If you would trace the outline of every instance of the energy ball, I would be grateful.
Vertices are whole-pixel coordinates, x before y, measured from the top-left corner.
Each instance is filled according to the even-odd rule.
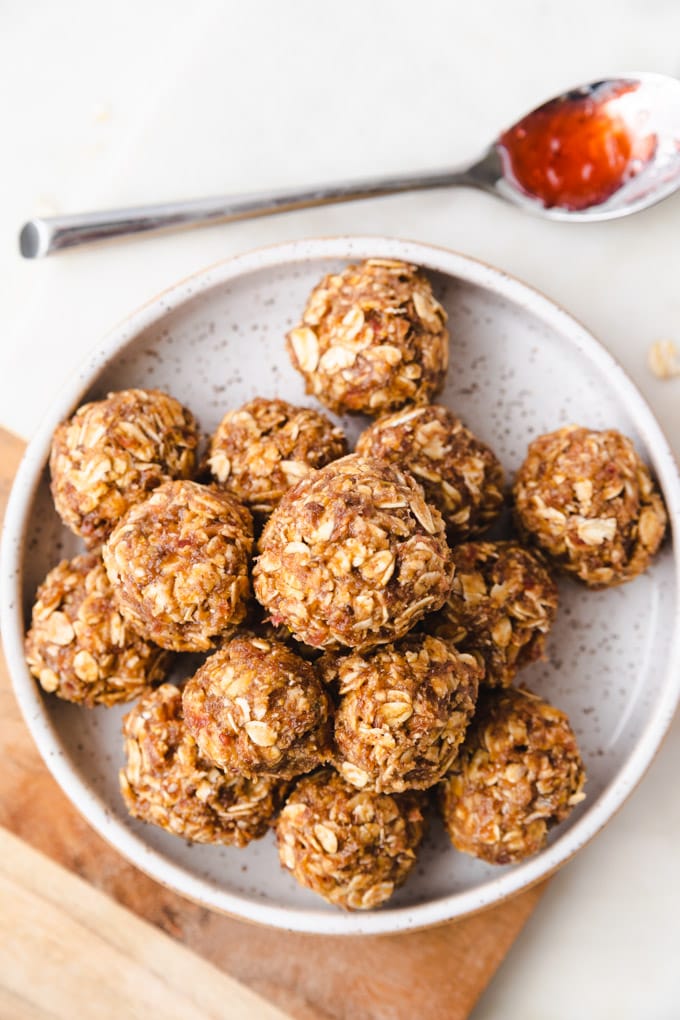
[[[287,347],[293,364],[304,376],[307,390],[334,411],[377,415],[398,409],[408,402],[424,404],[442,387],[448,364],[447,314],[433,296],[430,284],[417,267],[402,262],[382,259],[369,259],[358,266],[351,266],[340,273],[327,275],[309,296],[301,324],[287,334]]]
[[[287,492],[266,524],[259,542],[260,554],[254,569],[255,594],[275,625],[285,624],[297,640],[314,647],[348,646],[361,650],[402,637],[424,614],[442,606],[451,586],[452,563],[441,514],[426,504],[420,485],[393,466],[350,455],[306,477]]]
[[[281,863],[299,882],[333,904],[348,909],[370,909],[383,904],[406,879],[416,860],[415,852],[423,836],[424,823],[418,800],[410,793],[399,797],[356,790],[332,770],[326,769],[300,780],[293,789],[277,821],[276,832]]]
[[[111,705],[133,699],[164,678],[170,657],[169,653],[151,644],[134,631],[119,612],[99,553],[89,553],[62,562],[49,573],[38,590],[32,612],[32,622],[26,638],[26,659],[30,670],[45,691],[55,694],[62,699],[91,707],[96,704]]]
[[[285,786],[263,777],[252,779],[221,771],[203,759],[183,720],[181,692],[174,685],[167,683],[145,695],[123,719],[126,764],[119,774],[121,791],[130,815],[194,842],[224,844],[242,847],[266,834],[283,798]]]
[[[108,394],[107,399],[82,405],[69,420],[59,426],[54,435],[50,457],[51,489],[56,509],[63,522],[91,547],[105,541],[117,523],[130,507],[146,499],[150,492],[168,478],[189,478],[194,471],[198,429],[194,416],[175,399],[157,390],[130,389]]]
[[[289,779],[310,771],[330,758],[331,704],[312,666],[279,642],[247,635],[234,638],[209,658],[185,686],[183,694],[184,718],[204,757],[224,770],[249,776],[263,774]]]
[[[441,805],[445,824],[452,842],[457,849],[494,864],[516,863],[539,851],[546,843],[549,829],[567,818],[573,807],[584,799],[583,787],[586,777],[574,734],[565,714],[526,690],[508,688],[501,690],[487,689],[480,694],[478,709],[456,761],[441,787]]]
[[[347,454],[347,445],[343,432],[324,415],[314,410],[294,406],[281,400],[258,398],[225,415],[211,441],[208,459],[209,470],[219,485],[251,509],[254,514],[265,516],[271,513],[287,489],[309,473],[311,469],[317,469]]]
[[[462,544],[454,548],[452,553],[455,570],[451,592],[442,610],[424,622],[424,629],[454,644],[461,650],[482,654],[486,667],[485,682],[492,686],[508,686],[520,668],[542,657],[546,636],[555,619],[558,605],[558,588],[538,555],[514,542],[500,542],[474,542]]]
[[[517,475],[514,492],[517,520],[524,537],[537,544],[555,565],[594,588],[610,587],[631,580],[645,570],[662,542],[667,521],[663,500],[630,440],[615,430],[595,431],[572,425],[539,437],[529,445],[527,457]]]
[[[356,653],[337,658],[326,678],[337,680],[340,698],[335,720],[336,766],[343,777],[355,787],[373,789],[381,793],[400,793],[409,789],[427,789],[439,781],[453,763],[475,708],[479,683],[484,670],[474,656],[459,651],[436,638],[425,635],[410,635],[394,646],[381,647],[364,655]]]
[[[410,408],[380,419],[359,436],[355,451],[363,456],[396,464],[411,473],[423,487],[427,501],[439,509],[446,524],[450,542],[455,543],[485,531],[502,510],[504,474],[500,463],[491,449],[473,435],[450,410],[439,404],[418,408]]]
[[[162,647],[178,651],[202,651],[211,648],[213,638],[238,624],[245,616],[250,590],[248,570],[253,538],[252,519],[248,510],[224,492],[189,481],[172,481],[161,484],[145,502],[133,507],[115,529],[103,550],[104,563],[121,613],[142,634]]]

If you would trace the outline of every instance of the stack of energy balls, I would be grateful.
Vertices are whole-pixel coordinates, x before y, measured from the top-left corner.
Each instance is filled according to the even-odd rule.
[[[432,791],[454,847],[492,863],[514,863],[543,848],[549,831],[582,800],[586,773],[566,714],[514,682],[521,667],[540,658],[559,603],[552,568],[566,571],[593,589],[629,581],[646,568],[663,539],[666,517],[662,501],[631,442],[616,432],[568,427],[533,441],[512,490],[519,540],[480,540],[505,505],[504,472],[495,454],[446,407],[430,403],[444,383],[448,357],[446,314],[417,266],[371,258],[321,280],[286,342],[309,391],[331,410],[375,417],[349,456],[344,434],[321,412],[262,397],[226,414],[199,463],[197,425],[189,410],[159,391],[128,390],[82,407],[56,431],[50,466],[55,507],[89,550],[52,570],[38,591],[26,644],[28,666],[46,691],[92,707],[140,698],[124,719],[126,764],[119,779],[130,814],[194,841],[244,846],[275,826],[281,862],[301,883],[340,907],[363,910],[383,904],[412,871]],[[182,689],[166,681],[174,654],[209,653]]]

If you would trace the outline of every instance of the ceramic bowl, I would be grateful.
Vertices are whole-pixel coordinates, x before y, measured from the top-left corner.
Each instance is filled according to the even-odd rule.
[[[128,859],[157,880],[207,907],[286,929],[331,934],[394,932],[444,921],[487,907],[545,877],[580,849],[613,815],[646,770],[672,718],[680,684],[678,557],[669,540],[649,571],[633,582],[605,592],[591,592],[571,581],[560,581],[561,607],[548,643],[548,659],[524,670],[521,680],[569,714],[588,768],[587,799],[551,835],[548,846],[534,858],[516,866],[494,867],[453,851],[438,820],[433,821],[414,873],[384,909],[344,914],[297,885],[279,866],[272,835],[244,850],[194,845],[128,817],[118,790],[117,773],[122,761],[121,708],[86,710],[41,693],[23,661],[23,635],[37,585],[58,559],[79,552],[79,542],[61,525],[51,504],[46,466],[53,429],[78,405],[119,388],[155,386],[170,392],[195,411],[205,431],[212,430],[226,411],[259,394],[312,404],[284,351],[283,335],[298,319],[309,291],[322,275],[368,256],[404,259],[424,266],[450,316],[451,366],[442,400],[497,452],[509,476],[519,467],[530,439],[572,421],[595,428],[613,427],[630,436],[657,476],[675,526],[680,518],[679,476],[666,440],[642,397],[605,349],[572,317],[523,283],[463,255],[415,243],[381,238],[340,238],[289,243],[239,256],[205,270],[160,295],[111,332],[57,398],[24,457],[10,500],[4,537],[2,610],[5,646],[18,699],[40,753],[67,796],[94,827]],[[359,434],[362,420],[345,420],[351,438]]]

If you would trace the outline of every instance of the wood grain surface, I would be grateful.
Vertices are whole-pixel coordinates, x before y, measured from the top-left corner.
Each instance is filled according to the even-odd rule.
[[[0,753],[4,772],[0,790],[0,825],[39,850],[238,981],[243,983],[297,1020],[458,1020],[465,1020],[540,897],[543,886],[535,887],[495,908],[449,925],[401,935],[340,938],[300,935],[256,926],[208,911],[167,890],[124,861],[86,823],[62,793],[44,765],[21,718],[3,661],[0,665]],[[19,439],[0,429],[0,500],[3,507],[24,445]],[[64,963],[69,975],[62,988],[72,988],[90,975],[79,975],[79,957],[64,950]],[[103,1016],[93,999],[91,1011],[72,1013],[84,1018]],[[46,887],[37,880],[29,895],[38,898]],[[74,902],[88,891],[79,882],[73,892]],[[130,932],[134,932],[135,919],[130,918]],[[0,980],[5,994],[10,987]]]
[[[169,1020],[252,1020],[286,1020],[285,1014],[163,933],[134,916],[105,895],[0,828],[0,1016],[14,1020],[39,1015],[66,1020],[95,1015],[100,1020],[159,1017]]]

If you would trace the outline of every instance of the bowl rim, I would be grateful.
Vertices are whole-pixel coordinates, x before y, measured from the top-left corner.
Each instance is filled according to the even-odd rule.
[[[573,825],[539,854],[472,889],[457,892],[417,905],[354,913],[273,905],[222,889],[213,880],[198,877],[183,866],[170,861],[112,815],[108,807],[69,763],[67,751],[52,725],[39,690],[24,662],[21,565],[30,508],[48,459],[52,435],[58,423],[68,416],[97,377],[127,344],[174,309],[244,274],[316,259],[340,260],[376,257],[401,259],[480,287],[522,307],[553,328],[605,376],[644,440],[667,505],[674,546],[676,592],[680,592],[680,477],[670,446],[645,399],[612,355],[581,323],[541,292],[504,271],[456,251],[425,243],[378,236],[340,236],[283,242],[236,255],[203,268],[160,293],[108,331],[97,348],[86,357],[79,371],[61,388],[25,452],[11,491],[4,520],[1,551],[0,624],[13,688],[26,723],[48,769],[72,803],[100,835],[129,861],[159,882],[205,907],[242,919],[292,931],[330,935],[384,934],[424,928],[473,914],[535,885],[559,868],[598,833],[626,800],[650,765],[670,725],[680,694],[680,597],[676,597],[673,632],[665,679],[635,746],[606,788]]]

